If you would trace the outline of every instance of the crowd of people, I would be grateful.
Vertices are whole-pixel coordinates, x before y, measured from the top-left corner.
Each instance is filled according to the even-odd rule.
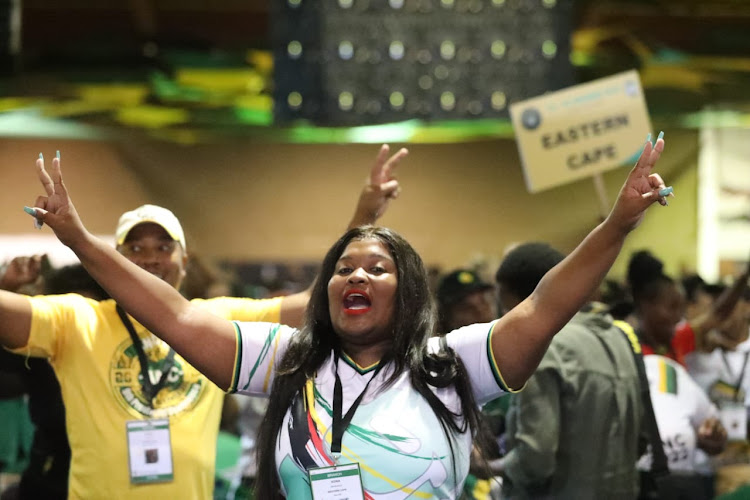
[[[32,412],[37,428],[30,465],[19,484],[2,498],[41,498],[32,488],[49,487],[44,498],[210,498],[219,493],[215,486],[216,443],[224,407],[223,428],[241,435],[242,456],[223,498],[291,499],[364,498],[616,498],[706,498],[750,484],[750,465],[723,478],[727,468],[750,463],[747,441],[750,373],[747,368],[750,319],[749,268],[726,287],[667,277],[658,258],[648,251],[633,253],[626,282],[606,289],[601,285],[627,237],[654,203],[666,205],[663,179],[652,171],[665,146],[661,135],[654,145],[647,140],[608,217],[567,256],[543,242],[520,243],[505,254],[492,283],[470,268],[448,272],[433,291],[422,259],[404,237],[390,229],[373,225],[401,190],[394,171],[407,152],[380,149],[346,232],[328,249],[313,285],[300,293],[264,300],[237,298],[187,299],[179,292],[189,255],[180,221],[167,209],[149,204],[123,214],[116,227],[116,248],[89,234],[66,191],[59,154],[48,169],[41,157],[35,165],[44,192],[27,212],[75,252],[92,281],[79,283],[69,276],[62,287],[19,292],[41,275],[39,258],[18,258],[0,278],[0,342],[15,361],[15,377],[46,371],[41,395],[28,391],[31,407],[56,408],[55,412]]]
[[[470,498],[634,498],[668,498],[705,499],[733,491],[748,494],[742,487],[750,481],[746,392],[750,387],[746,372],[747,342],[750,326],[750,265],[728,285],[707,284],[692,274],[676,281],[663,273],[663,264],[649,251],[636,251],[630,258],[627,282],[604,285],[553,339],[541,363],[522,391],[503,404],[484,406],[498,456],[489,460],[489,474],[477,469],[481,479],[493,478],[503,489],[470,491]],[[501,314],[515,307],[564,256],[545,242],[528,242],[508,250],[497,271],[494,284]],[[494,287],[467,268],[446,274],[438,287],[438,301],[448,321],[472,323],[482,317],[478,309],[469,307],[460,315],[453,315],[454,303],[477,303],[477,295]],[[656,482],[652,470],[654,458],[650,447],[660,442],[668,472]],[[654,414],[659,441],[651,441],[648,413]],[[441,303],[439,290],[447,285],[453,292],[449,301]],[[454,285],[459,275],[465,275],[463,291]],[[642,355],[634,355],[634,338]],[[645,386],[648,400],[641,398]]]

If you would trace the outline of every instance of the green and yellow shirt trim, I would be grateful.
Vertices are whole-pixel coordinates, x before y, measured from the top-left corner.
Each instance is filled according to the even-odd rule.
[[[379,366],[379,362],[374,363],[366,367],[362,367],[344,352],[342,352],[342,357],[341,359],[354,369],[361,375],[366,374],[374,370]]]
[[[497,365],[492,346],[492,334],[497,321],[492,323],[489,329],[487,339],[487,354],[489,363],[496,382],[500,388],[509,393],[517,393],[523,390],[524,386],[518,389],[513,389],[508,386],[503,377],[498,366]]]
[[[279,343],[280,335],[278,335],[280,328],[280,324],[274,324],[271,328],[264,344],[250,372],[247,385],[241,389],[246,389],[264,359],[270,354],[271,358],[265,376],[263,390],[268,391],[270,380]],[[242,347],[242,340],[239,326],[237,322],[233,322],[235,328],[236,340],[235,362],[233,371],[232,384],[227,392],[232,393],[237,392],[240,388],[237,387],[239,380],[239,368],[241,363]]]

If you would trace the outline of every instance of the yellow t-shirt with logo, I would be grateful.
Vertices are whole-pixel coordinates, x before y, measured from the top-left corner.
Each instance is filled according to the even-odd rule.
[[[139,380],[140,364],[130,337],[116,311],[115,302],[111,300],[97,302],[75,294],[30,297],[33,313],[28,345],[13,352],[49,358],[60,383],[66,414],[66,426],[72,452],[69,488],[69,499],[151,499],[155,498],[208,499],[213,496],[216,443],[224,393],[177,354],[165,386],[155,397],[152,408],[143,397]],[[173,460],[173,481],[164,483],[131,484],[129,472],[126,427],[128,421],[168,417]],[[197,301],[217,315],[240,321],[279,321],[281,299],[256,300],[248,299],[219,298]],[[133,319],[133,324],[149,360],[149,368],[158,376],[169,347]]]

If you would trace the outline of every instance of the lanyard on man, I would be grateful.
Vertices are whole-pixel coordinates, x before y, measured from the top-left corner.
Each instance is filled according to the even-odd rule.
[[[117,304],[116,309],[119,316],[130,336],[135,350],[139,360],[141,376],[141,383],[144,398],[148,401],[149,406],[153,407],[153,400],[159,392],[166,384],[170,370],[174,365],[174,358],[175,354],[174,350],[170,347],[169,351],[163,362],[161,375],[158,381],[154,384],[151,379],[149,374],[148,359],[142,344],[141,340],[137,335],[134,327],[130,319],[121,307]]]
[[[126,424],[129,476],[132,484],[145,484],[174,481],[174,467],[172,455],[170,424],[168,417],[159,419],[150,419],[130,420]],[[153,400],[166,384],[169,373],[174,365],[175,352],[171,347],[162,364],[162,373],[155,385],[150,378],[149,371],[148,357],[131,321],[123,309],[118,304],[115,309],[130,336],[140,364],[142,393],[150,408],[154,409]]]

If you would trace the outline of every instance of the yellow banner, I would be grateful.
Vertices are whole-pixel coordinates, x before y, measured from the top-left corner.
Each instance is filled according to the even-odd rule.
[[[596,174],[637,160],[647,135],[651,130],[649,117],[637,70],[622,73],[550,93],[511,105],[510,111],[528,190],[536,192]]]

